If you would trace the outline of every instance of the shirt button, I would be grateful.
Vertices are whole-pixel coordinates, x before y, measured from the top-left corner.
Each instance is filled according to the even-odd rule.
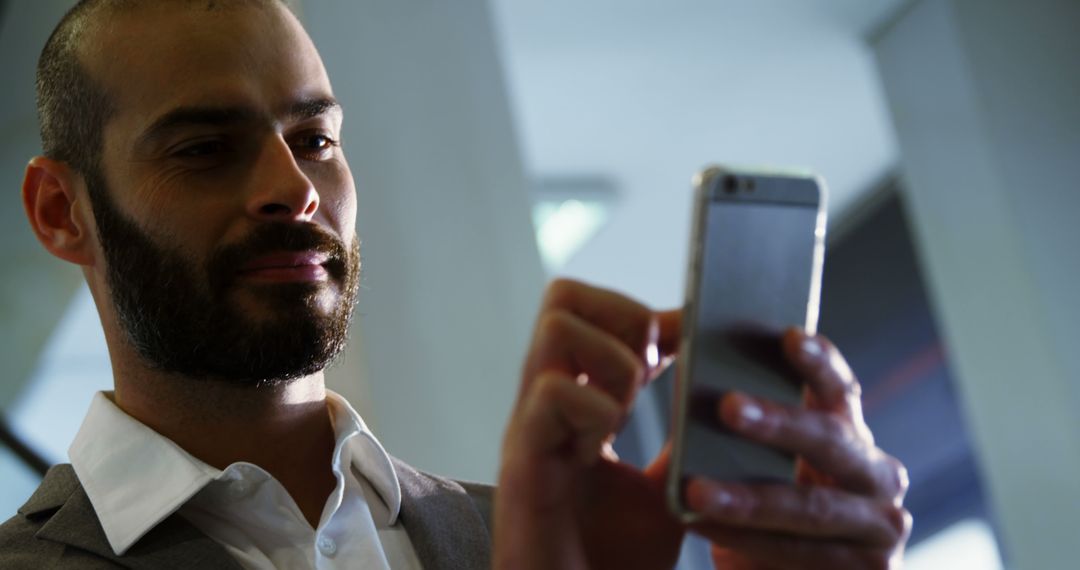
[[[333,556],[336,552],[336,542],[328,537],[320,537],[317,542],[318,549],[324,556]]]

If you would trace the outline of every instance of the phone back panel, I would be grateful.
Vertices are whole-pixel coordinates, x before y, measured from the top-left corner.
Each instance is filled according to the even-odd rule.
[[[716,419],[719,399],[732,389],[779,403],[797,406],[801,398],[801,385],[781,354],[780,335],[786,327],[797,326],[813,332],[816,325],[824,231],[823,189],[816,178],[716,171],[704,179],[698,187],[697,208],[680,365],[679,406],[673,470],[681,480],[688,476],[702,476],[725,481],[792,481],[794,470],[793,457],[729,434]]]

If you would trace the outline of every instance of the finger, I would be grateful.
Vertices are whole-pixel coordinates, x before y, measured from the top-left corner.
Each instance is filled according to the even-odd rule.
[[[707,536],[713,545],[713,557],[717,568],[789,569],[812,570],[826,570],[868,568],[879,569],[902,569],[903,546],[892,548],[864,547],[841,543],[823,541],[775,533],[764,533],[734,529],[722,530],[716,529]]]
[[[577,512],[581,531],[581,541],[587,550],[590,563],[588,569],[674,568],[678,556],[678,547],[684,535],[684,527],[668,510],[662,485],[657,484],[634,467],[628,464],[599,461],[589,469],[580,493]],[[651,545],[644,551],[642,545]],[[569,566],[551,567],[561,569]]]
[[[841,415],[855,426],[858,434],[872,442],[872,434],[866,426],[862,411],[861,398],[861,387],[849,365],[841,354],[829,340],[820,335],[812,336],[797,328],[789,328],[784,334],[782,342],[785,354],[804,380],[811,395],[813,403],[812,407]]]
[[[648,370],[653,368],[665,354],[660,354],[658,343],[661,339],[660,319],[648,307],[621,294],[565,279],[557,279],[548,286],[541,310],[541,315],[551,311],[567,311],[614,336],[639,358]],[[526,371],[538,372],[540,363],[531,357],[526,365]]]
[[[670,467],[672,446],[672,442],[668,440],[653,461],[642,470],[648,480],[652,481],[656,488],[661,489],[666,483]]]
[[[517,441],[525,447],[518,450],[534,454],[559,455],[586,465],[594,463],[599,457],[603,443],[609,434],[615,430],[623,414],[623,407],[608,395],[596,389],[578,384],[572,377],[557,373],[546,373],[539,376],[533,384],[518,410],[521,428]]]
[[[908,484],[906,471],[901,463],[872,445],[857,433],[854,427],[845,420],[824,412],[783,406],[736,392],[730,392],[720,401],[719,414],[721,421],[737,433],[754,441],[797,455],[819,471],[833,478],[837,485],[849,491],[898,502],[906,492]]]
[[[657,319],[659,326],[659,336],[657,341],[660,354],[664,356],[674,355],[678,352],[681,336],[682,310],[679,309],[656,312]]]
[[[694,526],[695,530],[707,535],[713,526],[725,530],[730,528],[788,534],[819,539],[841,540],[866,546],[890,547],[898,543],[905,535],[910,517],[904,509],[887,501],[875,500],[836,489],[821,486],[799,487],[784,485],[752,485],[732,483],[720,483],[699,478],[690,480],[686,490],[687,505],[702,517]]]
[[[714,568],[726,570],[782,570],[780,567],[771,565],[767,566],[762,565],[760,561],[751,560],[734,549],[716,546],[712,546],[712,559],[714,564]]]
[[[645,370],[638,356],[612,335],[594,326],[578,316],[563,310],[552,310],[543,314],[539,320],[530,355],[543,369],[535,372],[554,371],[576,378],[584,374],[583,380],[604,391],[625,406],[630,405],[637,390],[644,382]],[[527,373],[525,380],[527,390],[533,374]]]

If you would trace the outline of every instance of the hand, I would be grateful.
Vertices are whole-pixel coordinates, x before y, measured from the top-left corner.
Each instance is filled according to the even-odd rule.
[[[663,496],[664,457],[642,472],[601,454],[622,424],[639,389],[658,372],[660,363],[673,353],[678,341],[678,312],[657,313],[619,294],[564,280],[553,283],[546,294],[523,371],[521,387],[504,440],[495,513],[495,569],[671,568],[677,560],[684,528],[669,513]]]
[[[911,516],[901,505],[909,483],[903,465],[877,448],[861,413],[860,386],[840,353],[823,337],[809,337],[794,329],[786,332],[783,341],[785,354],[807,382],[803,408],[789,408],[732,392],[720,402],[718,415],[725,424],[745,437],[798,455],[797,486],[720,483],[697,479],[688,484],[687,499],[690,508],[702,514],[703,519],[691,528],[712,541],[715,566],[724,569],[792,568],[807,569],[898,568],[911,526]]]

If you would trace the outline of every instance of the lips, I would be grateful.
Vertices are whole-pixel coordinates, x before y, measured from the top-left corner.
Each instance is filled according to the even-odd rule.
[[[243,264],[238,271],[239,277],[267,281],[320,281],[328,279],[328,272],[324,266],[329,260],[328,255],[315,251],[302,251],[300,252],[280,252],[257,257]]]

